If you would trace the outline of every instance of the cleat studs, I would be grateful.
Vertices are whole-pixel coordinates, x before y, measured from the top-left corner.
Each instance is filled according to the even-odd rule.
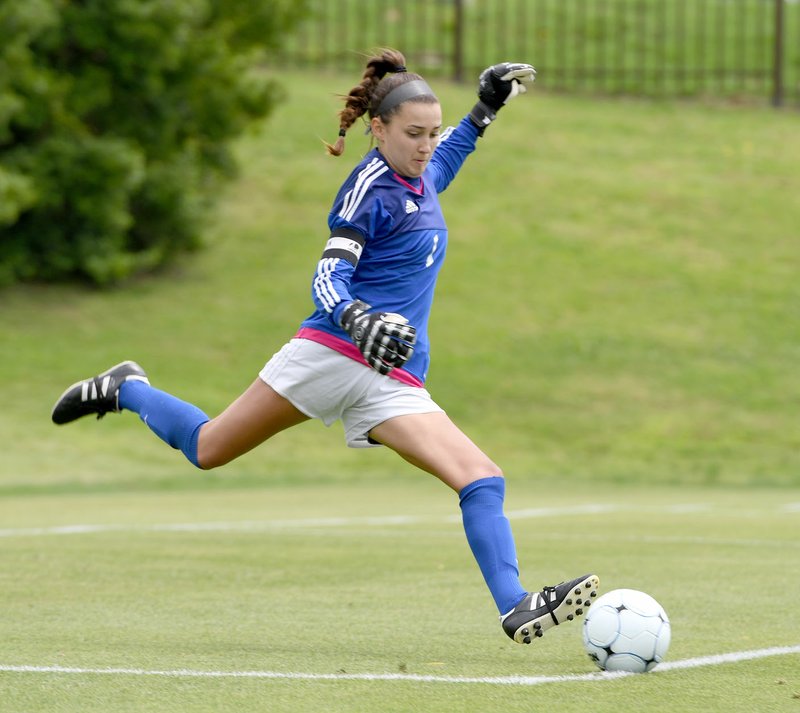
[[[567,617],[566,617],[568,621],[572,621],[574,619],[574,615],[572,613],[568,614]]]
[[[540,629],[536,631],[535,634],[536,637],[542,637],[543,635],[543,633]]]
[[[581,592],[580,588],[576,588],[574,593],[577,595],[580,595],[581,593]]]
[[[572,600],[571,598],[567,598],[565,601],[566,604],[568,605],[572,605]]]
[[[579,616],[583,614],[583,609],[579,608],[577,608],[575,613]]]
[[[523,643],[526,644],[530,644],[531,642],[531,638],[528,636],[527,636],[523,639]]]
[[[533,624],[533,627],[536,632],[537,632],[541,630],[541,624],[538,622],[537,622]]]
[[[575,602],[577,605],[581,605],[583,603],[581,598],[577,598],[575,601]]]
[[[522,630],[522,634],[525,636],[527,636],[529,635],[529,631],[527,628]]]
[[[592,591],[590,594],[590,596],[594,598],[595,597],[597,596],[597,591]]]
[[[585,584],[585,588],[589,589],[590,588],[592,587],[592,583],[589,581],[588,580]]]

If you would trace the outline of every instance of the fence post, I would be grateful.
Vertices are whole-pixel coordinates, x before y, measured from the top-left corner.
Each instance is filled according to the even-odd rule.
[[[773,85],[772,104],[777,107],[783,105],[783,74],[784,52],[784,0],[775,0],[775,10],[774,19],[775,31],[773,65]]]
[[[453,45],[454,49],[453,62],[453,78],[455,82],[462,82],[463,78],[464,46],[464,5],[463,0],[454,0],[454,16]]]

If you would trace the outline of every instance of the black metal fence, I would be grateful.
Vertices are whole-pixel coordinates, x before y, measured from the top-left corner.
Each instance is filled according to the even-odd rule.
[[[285,66],[318,67],[357,72],[363,67],[365,54],[376,47],[391,46],[404,52],[413,71],[463,80],[477,75],[485,66],[502,60],[529,61],[538,68],[538,84],[556,90],[663,96],[715,96],[770,99],[776,105],[787,103],[800,105],[800,0],[310,0],[311,14],[287,43],[278,59]]]

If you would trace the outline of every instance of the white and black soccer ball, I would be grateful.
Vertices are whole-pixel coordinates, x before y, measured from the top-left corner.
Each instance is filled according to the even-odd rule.
[[[583,632],[584,647],[590,657],[601,670],[643,673],[651,670],[664,659],[670,645],[671,631],[669,619],[664,609],[652,596],[640,591],[629,589],[617,589],[604,594],[594,602],[584,621]]]

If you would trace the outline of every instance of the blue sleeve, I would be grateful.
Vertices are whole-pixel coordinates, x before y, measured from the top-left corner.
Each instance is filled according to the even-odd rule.
[[[468,117],[464,117],[456,128],[449,127],[443,134],[440,142],[431,158],[428,169],[432,176],[437,193],[444,191],[460,169],[469,154],[475,149],[478,136],[478,129]]]
[[[340,326],[341,313],[346,305],[354,300],[348,288],[354,272],[354,266],[344,258],[328,258],[323,255],[318,263],[312,283],[312,298],[317,308],[326,315],[333,326]]]
[[[350,291],[350,284],[365,244],[371,235],[381,234],[391,228],[392,219],[379,200],[359,200],[356,206],[349,194],[345,194],[349,201],[336,201],[329,217],[330,236],[317,266],[312,283],[312,298],[317,308],[326,315],[333,326],[340,326],[341,314],[345,307],[356,298]],[[344,218],[345,213],[349,219]]]

